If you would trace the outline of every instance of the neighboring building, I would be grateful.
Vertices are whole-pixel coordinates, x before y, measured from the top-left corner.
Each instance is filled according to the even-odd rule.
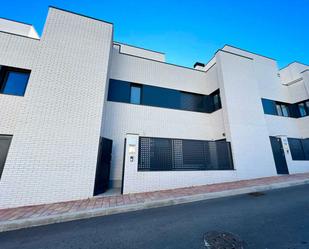
[[[122,188],[122,193],[142,192],[271,176],[279,174],[309,172],[309,66],[295,62],[278,71],[276,60],[230,46],[225,46],[216,52],[213,58],[206,64],[196,63],[193,69],[166,63],[164,54],[113,41],[113,24],[50,7],[43,34],[40,39],[31,25],[0,19],[0,208],[56,202],[87,198],[104,191],[105,187]],[[108,170],[112,140],[110,176]]]

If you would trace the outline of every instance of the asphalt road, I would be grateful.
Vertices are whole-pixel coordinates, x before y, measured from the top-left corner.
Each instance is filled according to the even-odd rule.
[[[106,249],[110,248],[125,249],[137,248],[148,249],[164,249],[168,248],[187,249],[204,248],[203,236],[207,231],[218,230],[230,232],[238,235],[247,242],[249,248],[288,249],[309,249],[309,185],[305,185],[286,189],[270,191],[258,196],[247,195],[211,200],[180,205],[121,214],[45,226],[3,233],[0,233],[0,249],[14,248],[27,249],[52,248],[95,248]]]

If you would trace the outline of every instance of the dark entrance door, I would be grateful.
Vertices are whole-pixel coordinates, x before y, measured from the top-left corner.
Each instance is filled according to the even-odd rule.
[[[277,172],[277,174],[289,174],[285,156],[282,143],[280,138],[274,137],[270,137],[270,140],[272,148],[274,158]]]
[[[97,195],[103,193],[107,190],[109,185],[110,167],[111,162],[112,144],[112,140],[105,138],[101,137],[100,140],[97,163],[96,174],[95,180],[94,195]]]
[[[4,168],[4,167],[6,159],[10,145],[12,137],[13,136],[0,135],[0,179]]]

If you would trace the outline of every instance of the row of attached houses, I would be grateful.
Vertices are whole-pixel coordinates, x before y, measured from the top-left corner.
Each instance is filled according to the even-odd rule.
[[[192,68],[166,63],[163,53],[127,45],[113,40],[113,24],[50,6],[42,37],[38,35],[31,25],[0,18],[0,208],[23,206],[88,198],[103,193],[109,188],[118,189],[123,194],[152,191],[288,174],[309,172],[309,66],[295,62],[279,70],[274,59],[227,45],[217,51],[208,63],[197,62]]]

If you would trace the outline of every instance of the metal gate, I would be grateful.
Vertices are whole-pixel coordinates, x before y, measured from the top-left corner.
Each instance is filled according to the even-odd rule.
[[[277,174],[289,174],[284,151],[283,146],[281,140],[281,138],[271,136],[270,139],[271,144],[274,158],[277,172]]]
[[[225,140],[210,141],[202,140],[178,139],[148,137],[139,137],[139,148],[138,171],[175,171],[198,170],[234,170],[231,147],[229,142]]]
[[[105,138],[101,137],[99,146],[97,164],[95,182],[94,191],[94,195],[97,195],[103,193],[107,190],[109,186],[110,168],[111,163],[112,147],[112,140]]]

